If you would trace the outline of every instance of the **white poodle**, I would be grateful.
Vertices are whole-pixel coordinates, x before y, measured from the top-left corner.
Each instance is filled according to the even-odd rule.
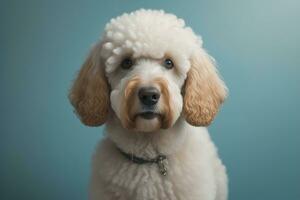
[[[146,10],[142,9],[128,14],[124,14],[112,20],[106,25],[103,37],[92,49],[71,89],[69,98],[77,113],[83,123],[90,126],[98,126],[106,123],[106,136],[100,143],[93,158],[93,165],[89,196],[93,200],[227,200],[227,181],[226,170],[218,156],[216,148],[210,138],[206,128],[212,121],[218,111],[219,106],[225,99],[227,91],[225,84],[220,78],[214,65],[214,61],[205,51],[202,47],[202,41],[183,21],[174,15],[154,10]]]

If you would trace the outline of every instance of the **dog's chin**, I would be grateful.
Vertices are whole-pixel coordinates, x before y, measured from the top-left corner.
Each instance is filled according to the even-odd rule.
[[[136,115],[135,122],[135,130],[141,132],[153,132],[160,129],[161,127],[161,116],[158,114],[150,112],[145,112],[147,113],[144,113]]]

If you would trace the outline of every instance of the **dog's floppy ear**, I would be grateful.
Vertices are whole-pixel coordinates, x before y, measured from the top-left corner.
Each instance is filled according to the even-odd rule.
[[[108,84],[106,78],[104,74],[104,70],[103,63],[100,58],[100,52],[101,44],[99,43],[94,46],[88,56],[81,68],[77,77],[74,82],[69,94],[69,99],[71,103],[74,107],[77,114],[81,120],[85,125],[94,126],[98,126],[103,124],[106,120],[109,110],[109,93]]]
[[[227,93],[227,89],[224,83],[220,78],[217,71],[213,58],[211,57],[201,48],[194,53],[190,59],[191,65],[185,84],[184,93],[184,99],[183,110],[186,121],[192,125],[197,126],[207,126],[211,123],[215,116],[221,103],[223,102],[226,97]]]

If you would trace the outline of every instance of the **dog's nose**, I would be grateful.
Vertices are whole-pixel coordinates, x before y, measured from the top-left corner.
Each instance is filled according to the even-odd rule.
[[[147,106],[151,106],[155,105],[158,101],[160,97],[160,93],[159,90],[154,87],[144,87],[140,89],[138,93],[139,98],[142,103],[143,104]]]

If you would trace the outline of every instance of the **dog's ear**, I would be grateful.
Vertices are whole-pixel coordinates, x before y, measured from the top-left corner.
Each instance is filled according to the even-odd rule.
[[[227,93],[227,89],[224,83],[220,78],[217,71],[213,58],[208,55],[203,49],[199,49],[196,53],[194,53],[190,59],[191,65],[185,84],[184,93],[184,97],[183,112],[187,122],[195,126],[207,126],[211,123],[215,116],[221,103],[223,102],[226,97]]]
[[[106,120],[108,115],[109,109],[109,90],[107,81],[104,72],[103,62],[101,60],[100,55],[101,44],[96,44],[92,49],[84,63],[81,68],[77,77],[74,82],[69,94],[69,99],[71,103],[74,107],[77,114],[81,120],[85,125],[94,126],[98,126],[103,124]]]

